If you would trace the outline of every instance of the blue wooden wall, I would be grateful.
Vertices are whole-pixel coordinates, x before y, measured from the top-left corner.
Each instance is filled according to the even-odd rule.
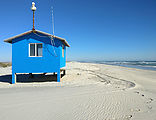
[[[66,62],[66,46],[64,52],[64,57],[62,57],[62,44],[63,44],[60,40],[55,38],[54,41],[55,41],[55,45],[54,48],[51,44],[51,42],[50,38],[42,34],[37,35],[33,33],[30,33],[30,34],[20,37],[16,39],[12,40],[12,73],[47,73],[57,72],[61,69],[60,68],[65,66]],[[29,43],[42,43],[43,45],[43,56],[41,57],[29,57]],[[56,55],[54,54],[54,50],[55,48]]]

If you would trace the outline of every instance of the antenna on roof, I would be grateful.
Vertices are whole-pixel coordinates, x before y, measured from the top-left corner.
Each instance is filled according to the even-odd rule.
[[[53,7],[54,6],[51,7],[52,11],[52,33],[54,37],[54,16],[53,11],[54,13]]]
[[[56,54],[54,46],[55,46],[54,35],[54,18],[53,9],[53,5],[51,6],[52,16],[52,31],[51,42],[54,52],[54,53],[57,58],[57,54]],[[54,0],[53,0],[53,4],[54,2]]]
[[[33,29],[31,30],[35,30],[34,23],[34,15],[36,10],[35,3],[36,2],[32,2],[32,6],[31,9],[33,12]]]

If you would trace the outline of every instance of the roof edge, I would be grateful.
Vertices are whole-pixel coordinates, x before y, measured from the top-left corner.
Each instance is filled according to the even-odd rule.
[[[53,37],[58,39],[62,41],[67,47],[71,47],[70,46],[67,41],[63,38],[56,36],[54,36],[48,33],[37,30],[32,30],[25,32],[21,34],[17,35],[13,37],[11,37],[9,38],[4,40],[4,42],[7,42],[12,44],[12,40],[25,35],[29,34],[33,32],[37,32],[48,36],[53,36]]]

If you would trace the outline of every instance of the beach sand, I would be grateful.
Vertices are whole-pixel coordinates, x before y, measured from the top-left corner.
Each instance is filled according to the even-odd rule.
[[[57,77],[49,74],[44,76],[42,75],[36,75],[33,79],[28,77],[28,75],[21,75],[17,76],[18,78],[17,84],[13,85],[9,83],[11,80],[11,67],[4,68],[0,68],[0,120],[66,120],[156,120],[156,71],[144,70],[132,68],[128,68],[119,66],[106,65],[102,64],[85,63],[73,62],[68,62],[66,67],[67,71],[65,76],[63,76],[60,83],[53,80]]]

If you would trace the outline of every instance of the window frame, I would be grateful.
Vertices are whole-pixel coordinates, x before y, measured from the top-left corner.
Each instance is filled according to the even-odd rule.
[[[43,57],[43,43],[29,43],[29,57]],[[42,56],[37,56],[37,44],[41,44],[42,46]],[[30,56],[30,45],[33,44],[35,45],[35,56]]]
[[[65,47],[63,43],[62,46],[62,56],[64,59],[65,55],[63,54],[65,54],[64,50],[65,52]]]

